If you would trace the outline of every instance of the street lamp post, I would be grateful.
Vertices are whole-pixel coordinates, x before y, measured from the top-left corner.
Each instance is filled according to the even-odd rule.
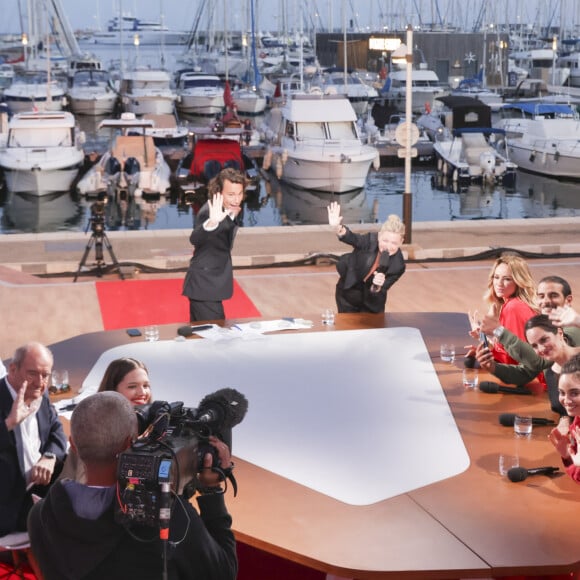
[[[405,107],[406,127],[405,174],[405,189],[403,195],[403,221],[405,225],[405,238],[404,242],[408,244],[412,242],[412,208],[411,175],[412,143],[412,80],[413,58],[413,30],[411,25],[408,25],[406,36],[407,47],[406,62],[406,98]]]

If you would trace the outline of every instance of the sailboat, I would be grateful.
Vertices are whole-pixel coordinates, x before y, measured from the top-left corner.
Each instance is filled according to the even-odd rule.
[[[254,0],[250,0],[251,12],[251,65],[250,69],[252,76],[251,83],[245,86],[236,88],[233,92],[233,98],[236,104],[237,112],[243,115],[258,115],[263,113],[267,106],[267,99],[260,89],[261,75],[258,69],[256,49],[255,14]]]

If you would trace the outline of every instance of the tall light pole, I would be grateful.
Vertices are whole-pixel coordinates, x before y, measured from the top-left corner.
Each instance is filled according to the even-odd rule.
[[[403,195],[403,221],[405,225],[405,238],[404,242],[408,244],[412,242],[412,204],[411,181],[412,136],[412,81],[413,59],[413,30],[411,24],[407,25],[406,40],[407,45],[406,62],[406,97],[405,106],[406,128],[405,173],[405,189]]]

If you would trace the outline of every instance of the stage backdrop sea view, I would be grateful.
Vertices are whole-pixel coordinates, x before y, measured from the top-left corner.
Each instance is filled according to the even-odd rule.
[[[486,219],[547,218],[580,215],[580,183],[560,181],[519,171],[514,191],[497,186],[471,186],[460,191],[439,181],[435,167],[414,162],[411,179],[412,219],[416,222]],[[326,224],[327,220],[326,206],[335,199],[341,203],[345,223],[382,223],[390,213],[402,214],[405,181],[403,167],[384,167],[377,171],[371,170],[364,189],[339,195],[317,193],[296,189],[279,182],[271,173],[265,173],[258,190],[246,199],[243,215],[244,227]],[[65,192],[39,198],[25,195],[9,195],[4,188],[0,191],[0,234],[35,232],[80,231],[89,230],[92,200]],[[176,191],[168,196],[154,201],[138,198],[120,202],[110,202],[105,205],[106,226],[107,230],[188,229],[193,226],[197,207],[183,203]],[[138,57],[139,63],[159,66],[162,54],[158,47],[128,47],[124,48],[127,61]],[[100,57],[105,66],[119,57],[119,48],[103,45],[84,45],[83,49]],[[97,142],[96,127],[99,120],[78,117],[79,124],[87,134],[86,151]],[[183,49],[175,46],[164,49],[163,61],[174,70],[185,66],[178,61]],[[201,123],[188,120],[193,125]]]

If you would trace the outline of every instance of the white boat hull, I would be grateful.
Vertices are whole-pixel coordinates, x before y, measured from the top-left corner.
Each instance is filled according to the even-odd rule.
[[[40,169],[4,170],[7,189],[13,193],[27,193],[39,196],[47,195],[52,193],[68,191],[78,173],[81,164],[65,169],[44,170]]]
[[[272,147],[265,157],[274,169],[281,180],[300,188],[331,193],[343,193],[364,187],[372,163],[377,169],[380,164],[379,154],[377,148],[362,143],[356,123],[356,114],[348,99],[341,95],[303,94],[295,94],[281,109],[273,108],[269,120],[270,127],[276,132],[276,147]]]
[[[110,98],[84,98],[80,97],[78,98],[70,97],[70,105],[72,112],[76,115],[99,116],[104,116],[112,114],[114,110],[116,101],[116,97]]]
[[[156,149],[155,154],[155,165],[147,167],[143,162],[139,174],[137,186],[134,191],[134,196],[149,195],[161,195],[166,193],[169,189],[171,185],[170,179],[171,171],[168,165],[163,158],[162,152]],[[106,152],[101,158],[79,181],[77,185],[78,194],[94,197],[108,192],[109,186],[108,178],[106,170],[107,162],[111,156],[111,152]],[[129,189],[128,184],[123,176],[118,184],[120,189]]]
[[[39,113],[25,112],[13,116],[9,122],[7,139],[0,151],[0,166],[4,171],[8,191],[16,193],[28,193],[34,195],[42,195],[69,190],[84,161],[84,154],[81,144],[80,134],[76,129],[73,115],[67,112]]]
[[[32,96],[28,97],[25,95],[9,95],[4,92],[4,99],[12,114],[33,111],[61,111],[63,108],[63,103],[65,99],[64,93],[58,93],[57,95],[53,95],[51,99],[47,99],[46,96]]]
[[[484,145],[483,134],[475,133],[474,134],[459,136],[449,140],[435,142],[433,147],[437,162],[438,171],[444,176],[448,177],[454,181],[464,183],[500,183],[510,186],[515,183],[517,164],[506,158],[489,145]],[[476,141],[480,136],[480,142]]]
[[[337,148],[335,153],[327,154],[323,157],[319,157],[304,150],[299,153],[288,152],[288,157],[282,171],[281,180],[300,188],[317,191],[336,193],[345,193],[364,187],[371,165],[378,154],[374,148],[362,146],[359,152],[348,152]]]
[[[108,92],[85,94],[70,91],[69,96],[70,105],[72,112],[76,115],[105,116],[113,113],[117,99],[116,93]]]
[[[499,126],[506,131],[506,139],[503,145],[507,146],[509,156],[521,169],[558,178],[580,179],[580,119],[572,117],[554,118],[544,117],[540,114],[535,118],[513,118],[500,120]],[[549,103],[543,106],[550,107]]]
[[[555,150],[551,143],[536,143],[536,147],[520,142],[510,142],[508,148],[510,159],[516,163],[520,169],[542,174],[552,177],[575,179],[580,179],[580,142],[573,146],[563,146],[561,143]]]
[[[225,108],[223,94],[214,94],[205,96],[201,95],[190,95],[182,93],[177,103],[177,109],[179,113],[187,115],[212,116],[222,113]]]
[[[131,112],[138,116],[148,115],[150,114],[154,115],[173,114],[174,110],[174,98],[161,98],[150,96],[126,95],[123,99],[123,107],[126,112]]]
[[[242,115],[258,115],[265,112],[267,105],[267,101],[266,97],[250,91],[248,92],[234,92],[233,96],[235,104],[236,104],[237,112]]]

